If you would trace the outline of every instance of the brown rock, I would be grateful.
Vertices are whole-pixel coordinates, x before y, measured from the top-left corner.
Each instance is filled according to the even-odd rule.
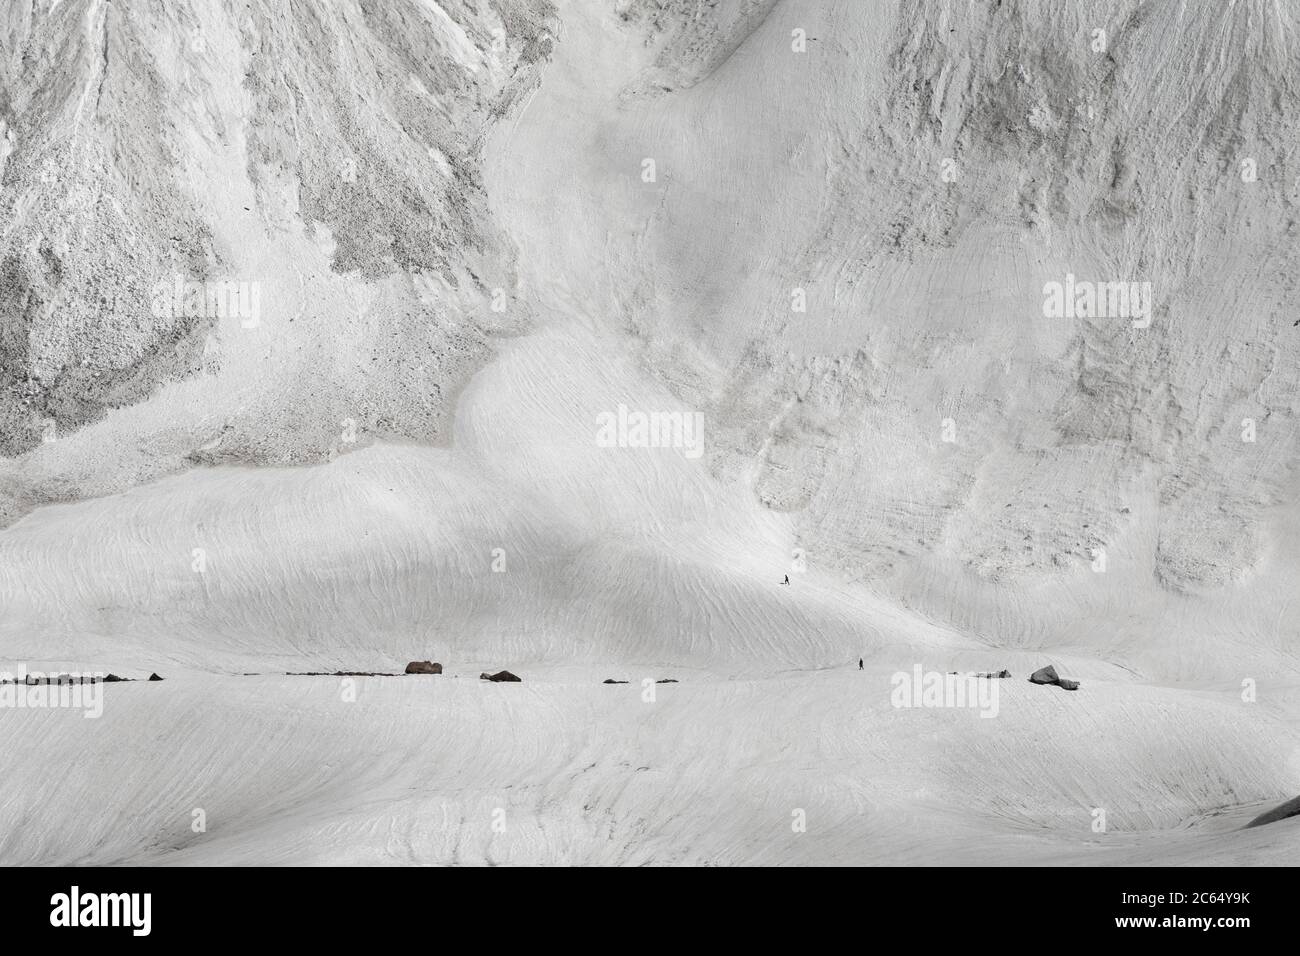
[[[405,674],[442,674],[442,664],[428,661],[412,661],[407,664],[405,670]]]

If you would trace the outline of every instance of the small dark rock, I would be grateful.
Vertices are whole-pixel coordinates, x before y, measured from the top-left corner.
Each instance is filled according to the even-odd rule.
[[[521,678],[506,670],[501,671],[491,675],[484,673],[480,673],[480,679],[495,682],[522,682]]]
[[[150,674],[148,681],[152,682],[157,681],[162,681],[163,679],[155,672]]]
[[[405,674],[442,674],[442,664],[428,661],[412,661],[407,664],[405,670]]]
[[[607,684],[626,684],[630,682],[624,680],[607,679],[602,683]]]
[[[657,684],[678,683],[679,681],[675,679],[663,679],[656,681]]]

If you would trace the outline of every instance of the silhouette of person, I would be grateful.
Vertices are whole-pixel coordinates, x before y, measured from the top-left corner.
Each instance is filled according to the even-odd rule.
[[[863,660],[861,657],[859,660],[859,670],[863,670],[864,668]]]
[[[789,579],[788,574],[784,576],[784,579],[782,583],[786,585],[789,585]]]

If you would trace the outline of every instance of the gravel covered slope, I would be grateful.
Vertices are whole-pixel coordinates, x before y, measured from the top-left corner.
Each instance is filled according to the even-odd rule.
[[[10,521],[41,501],[108,493],[200,462],[306,463],[377,435],[439,443],[456,390],[490,356],[492,336],[526,326],[526,309],[512,301],[513,248],[486,211],[480,169],[483,138],[535,86],[550,49],[551,8],[542,0],[436,4],[116,3],[10,3],[0,15],[0,121],[6,143],[0,197],[0,520]],[[189,283],[208,283],[193,300]]]

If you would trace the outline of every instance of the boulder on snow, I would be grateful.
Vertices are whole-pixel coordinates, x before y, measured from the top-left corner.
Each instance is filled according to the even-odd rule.
[[[629,682],[625,680],[617,680],[611,678],[603,681],[604,684],[626,684]]]
[[[147,680],[152,682],[156,681],[162,681],[163,679],[156,672],[152,672]]]
[[[436,662],[432,662],[427,661],[412,661],[407,664],[405,670],[404,674],[442,674],[442,665]]]
[[[480,673],[480,679],[496,682],[522,682],[521,678],[506,670],[503,670],[495,674],[490,675],[486,673]]]
[[[1079,688],[1079,682],[1059,677],[1053,666],[1049,665],[1034,672],[1029,679],[1032,683],[1057,686],[1063,689],[1073,691]]]
[[[1034,672],[1029,679],[1030,682],[1037,684],[1055,684],[1059,682],[1060,678],[1053,666],[1049,665]]]

